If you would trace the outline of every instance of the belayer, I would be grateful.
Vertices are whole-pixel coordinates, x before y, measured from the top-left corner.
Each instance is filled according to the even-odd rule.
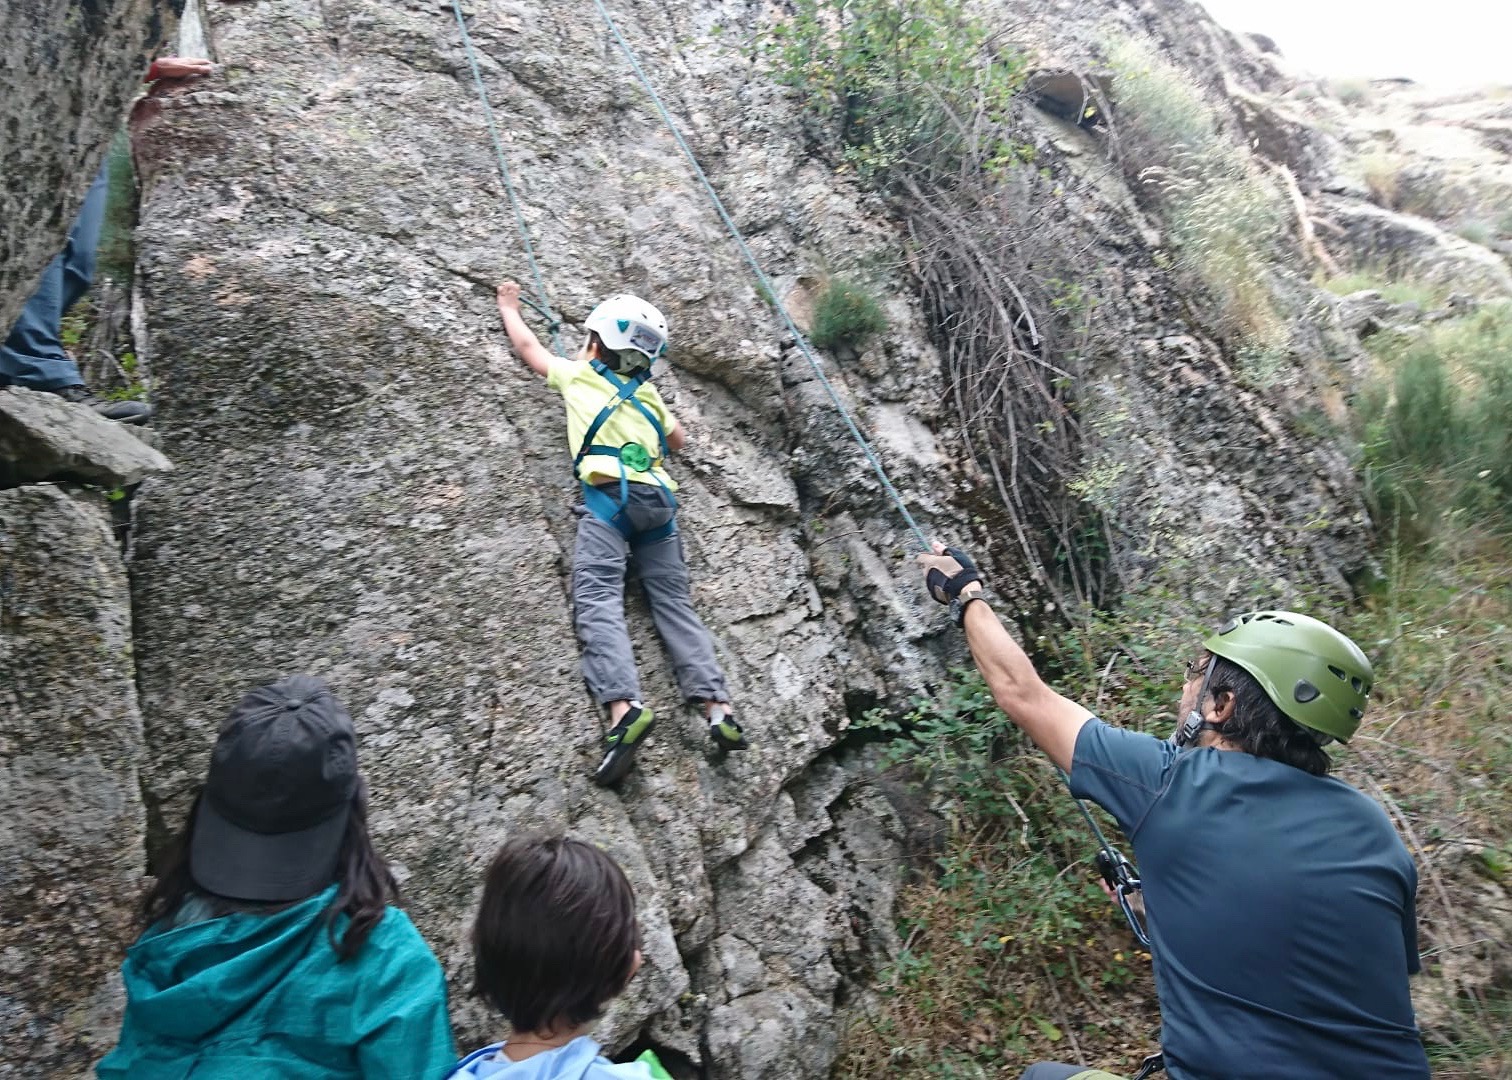
[[[1282,610],[1241,613],[1207,637],[1186,666],[1178,732],[1172,740],[1112,727],[1047,686],[989,605],[977,569],[964,554],[935,545],[934,553],[919,556],[930,595],[948,605],[997,704],[1069,777],[1073,795],[1095,801],[1112,815],[1132,843],[1141,875],[1162,1024],[1164,1066],[1175,1080],[1341,1080],[1422,1080],[1430,1075],[1409,992],[1409,976],[1419,970],[1415,908],[1417,869],[1382,807],[1354,788],[1329,776],[1328,742],[1348,742],[1360,724],[1374,672],[1351,639],[1312,617]],[[1082,1066],[1039,1063],[1024,1073],[1024,1080],[1057,1080],[1096,1075]]]
[[[724,674],[715,657],[712,639],[692,607],[689,575],[676,520],[676,485],[663,466],[670,453],[682,449],[687,437],[650,380],[652,364],[666,352],[667,322],[656,308],[635,296],[615,295],[596,306],[586,320],[587,337],[575,360],[556,355],[543,345],[522,319],[519,284],[505,281],[497,290],[498,308],[514,352],[563,397],[574,470],[582,492],[572,570],[574,621],[582,652],[582,671],[590,693],[608,712],[609,727],[595,780],[612,786],[624,777],[654,724],[654,711],[643,702],[624,612],[624,585],[627,567],[640,579],[657,629],[671,656],[678,685],[685,699],[702,708],[711,739],[723,750],[745,749],[748,744],[734,716]]]

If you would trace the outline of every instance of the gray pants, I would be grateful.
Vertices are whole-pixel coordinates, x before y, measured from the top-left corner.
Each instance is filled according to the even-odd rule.
[[[689,577],[681,538],[676,532],[660,541],[635,545],[627,543],[617,529],[580,508],[572,572],[575,628],[581,646],[583,679],[600,705],[619,700],[641,700],[641,691],[624,612],[624,589],[627,565],[644,590],[656,628],[671,657],[679,689],[687,701],[730,701],[724,674],[715,659],[712,638],[692,608]],[[636,532],[652,530],[669,522],[676,513],[659,487],[631,483],[627,515]]]

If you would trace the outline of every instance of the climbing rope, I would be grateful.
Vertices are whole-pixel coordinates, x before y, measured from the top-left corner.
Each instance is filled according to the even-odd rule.
[[[515,216],[517,227],[536,288],[536,299],[522,296],[522,300],[546,319],[555,352],[561,355],[564,351],[560,334],[561,322],[551,309],[543,274],[536,258],[531,236],[515,189],[473,44],[461,10],[460,0],[453,0],[452,6],[496,155],[497,163],[508,200]]]
[[[872,446],[843,402],[805,338],[796,325],[739,229],[732,219],[715,189],[703,171],[692,151],[602,0],[593,1],[640,83],[654,104],[662,119],[759,283],[764,295],[770,297],[786,329],[792,336],[877,476],[882,486],[923,551],[931,551],[929,540],[908,509]]]
[[[812,368],[910,530],[924,551],[932,550],[929,541],[912,516],[871,445],[838,395],[804,336],[796,326],[738,227],[734,222],[624,36],[602,0],[592,0],[610,33],[651,101],[755,276],[765,295],[771,297],[779,316]],[[1099,868],[1115,893],[1119,904],[1137,940],[1148,947],[1150,940],[1128,898],[1128,893],[1139,889],[1139,880],[1129,862],[1108,840],[1084,802],[1073,795],[1073,800],[1100,845]],[[1070,792],[1070,781],[1065,772],[1056,769]]]

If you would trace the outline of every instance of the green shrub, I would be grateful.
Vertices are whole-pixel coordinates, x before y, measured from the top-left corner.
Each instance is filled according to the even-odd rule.
[[[1154,166],[1163,166],[1184,155],[1206,156],[1219,148],[1216,117],[1196,82],[1186,73],[1160,58],[1146,42],[1131,38],[1119,38],[1107,42],[1106,49],[1112,80],[1116,134],[1121,150],[1135,157],[1135,172]]]
[[[829,281],[816,301],[810,338],[817,347],[831,349],[842,347],[859,349],[874,335],[886,329],[888,324],[886,316],[876,299],[860,285],[844,279],[835,278]]]
[[[1336,295],[1343,296],[1366,290],[1378,291],[1388,301],[1394,304],[1416,304],[1425,311],[1440,306],[1448,291],[1443,285],[1425,283],[1407,279],[1393,278],[1381,273],[1354,273],[1321,280],[1321,286]]]
[[[1493,238],[1493,229],[1484,222],[1471,220],[1461,223],[1454,230],[1458,236],[1471,243],[1484,246],[1489,244]]]
[[[1372,96],[1371,86],[1368,80],[1357,78],[1338,78],[1329,81],[1329,88],[1332,94],[1337,100],[1346,105],[1359,105],[1369,102]]]
[[[888,1076],[910,1078],[1016,1075],[1030,1060],[1052,1055],[1071,1024],[1083,1041],[1103,1036],[1101,1019],[1084,1024],[1058,1002],[1062,993],[1075,1006],[1114,987],[1143,1001],[1140,1026],[1152,1030],[1150,954],[1135,947],[1125,925],[1096,884],[1095,841],[1051,764],[1002,716],[976,671],[960,671],[934,698],[917,698],[902,716],[870,715],[871,730],[889,737],[883,760],[924,793],[951,826],[930,877],[907,887],[901,906],[899,931],[906,944],[881,981],[882,1012],[856,1023],[834,1073],[839,1080]]]
[[[1020,56],[994,49],[995,32],[953,0],[794,0],[790,17],[776,25],[757,51],[772,61],[775,78],[798,92],[808,117],[820,127],[822,140],[837,139],[843,159],[864,177],[885,183],[896,168],[947,172],[983,150],[972,139],[987,131],[986,159],[1016,160],[1023,151],[1002,133],[1015,95],[1023,81],[1026,66]]]
[[[1367,494],[1380,521],[1413,544],[1431,540],[1447,517],[1465,515],[1496,532],[1512,529],[1512,433],[1506,420],[1512,413],[1512,304],[1492,305],[1471,316],[1434,325],[1414,335],[1374,345],[1382,365],[1378,380],[1361,395],[1356,407],[1361,423]]]

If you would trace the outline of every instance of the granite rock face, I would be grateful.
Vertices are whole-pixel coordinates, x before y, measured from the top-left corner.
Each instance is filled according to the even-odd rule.
[[[145,866],[145,821],[138,776],[144,742],[134,683],[129,588],[103,495],[38,484],[0,492],[0,1077],[77,1076],[114,1043],[119,1019],[118,961],[133,932],[131,921]]]
[[[85,193],[155,53],[171,37],[185,0],[92,0],[86,3],[59,3],[54,0],[5,0],[0,5],[5,33],[0,40],[0,174],[6,178],[0,198],[0,325],[9,329],[40,273],[62,245]]]
[[[605,294],[628,289],[654,298],[672,322],[674,360],[657,379],[695,448],[675,466],[697,605],[714,633],[754,749],[721,759],[694,712],[679,705],[667,663],[637,597],[630,617],[646,695],[665,719],[618,794],[591,785],[601,721],[580,684],[566,586],[574,502],[559,404],[505,349],[490,286],[527,272],[449,8],[331,0],[211,7],[209,31],[227,78],[138,110],[143,195],[140,264],[164,449],[180,470],[142,485],[132,572],[151,757],[142,780],[168,831],[178,825],[220,719],[242,690],[267,674],[306,669],[330,679],[358,720],[381,845],[398,863],[411,910],[452,973],[461,1041],[488,1040],[496,1026],[467,1000],[464,938],[484,862],[502,839],[523,829],[567,829],[601,843],[627,867],[640,899],[647,965],[600,1030],[611,1045],[643,1037],[723,1077],[820,1077],[834,1054],[840,978],[889,937],[894,875],[883,873],[858,897],[837,886],[853,848],[884,865],[896,830],[885,801],[852,802],[847,776],[826,765],[853,700],[877,701],[939,677],[943,665],[919,639],[940,625],[902,557],[908,542],[812,374],[784,357],[778,333],[667,137],[623,81],[564,78],[565,58],[588,54],[607,67],[599,29],[558,11],[479,5],[472,23],[555,304],[574,322]],[[773,92],[732,74],[688,70],[661,33],[656,58],[677,81],[667,93],[706,92],[713,106],[691,133],[721,164],[732,209],[778,275],[806,268],[799,243],[881,254],[890,238],[825,171],[775,139],[727,145],[728,128]],[[890,397],[926,404],[892,411],[878,433],[926,453],[885,452],[911,493],[946,527],[959,516],[927,500],[946,459],[927,428],[936,359],[901,301]],[[844,564],[821,596],[810,560],[811,527]],[[643,4],[625,15],[640,28],[682,14]],[[846,389],[864,409],[874,393],[859,383]],[[792,1046],[810,1046],[795,1073]]]

